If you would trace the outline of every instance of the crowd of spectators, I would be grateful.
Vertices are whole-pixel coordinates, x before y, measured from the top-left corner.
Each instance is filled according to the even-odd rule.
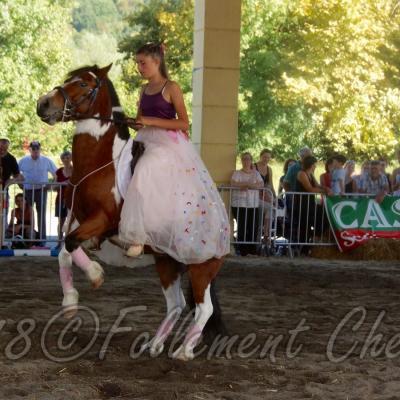
[[[369,160],[362,163],[358,174],[355,161],[346,159],[343,154],[336,154],[324,161],[325,171],[316,180],[315,173],[317,161],[309,147],[303,147],[298,152],[299,160],[288,159],[284,162],[283,173],[279,180],[277,194],[274,187],[273,170],[269,164],[273,153],[267,149],[262,150],[258,160],[254,161],[252,156],[248,151],[241,155],[242,168],[235,171],[231,178],[231,186],[239,190],[232,190],[231,211],[237,226],[237,252],[242,255],[258,253],[257,243],[268,240],[268,234],[273,223],[276,204],[285,209],[293,224],[302,228],[297,230],[299,241],[306,241],[311,234],[309,229],[318,230],[318,224],[325,225],[321,203],[316,202],[315,197],[307,194],[342,195],[353,193],[371,194],[380,203],[387,194],[400,195],[400,149],[395,153],[399,166],[390,173],[386,171],[388,165],[387,160]],[[29,153],[18,161],[9,151],[10,141],[6,138],[0,138],[1,182],[3,188],[17,182],[24,191],[14,198],[15,207],[10,213],[10,218],[6,228],[6,235],[13,238],[17,235],[25,239],[37,241],[30,243],[39,246],[44,246],[47,238],[46,225],[46,211],[49,174],[53,182],[67,182],[72,174],[72,156],[70,151],[65,151],[59,156],[63,167],[57,168],[53,161],[41,153],[41,144],[37,141],[32,141],[29,145]],[[65,186],[58,189],[54,207],[56,216],[59,220],[58,231],[58,245],[62,239],[61,229],[68,214],[64,199]],[[38,218],[34,218],[34,207]],[[6,205],[6,216],[9,211]]]
[[[300,242],[306,242],[314,235],[322,235],[324,227],[328,227],[322,204],[317,202],[314,194],[333,195],[343,196],[356,193],[372,195],[378,203],[382,202],[386,195],[400,196],[400,149],[395,153],[399,166],[390,173],[386,171],[388,164],[386,159],[364,161],[361,165],[360,172],[356,172],[356,162],[352,160],[347,160],[343,154],[335,154],[325,161],[325,171],[316,179],[315,172],[318,161],[310,148],[304,147],[299,150],[299,159],[286,159],[283,174],[279,179],[278,196],[278,202],[275,201],[276,197],[272,176],[272,170],[269,164],[273,153],[265,148],[260,154],[260,159],[254,163],[251,154],[247,152],[241,155],[242,168],[234,172],[231,179],[231,186],[239,190],[232,190],[231,209],[237,228],[237,253],[244,255],[257,253],[257,244],[268,239],[268,234],[272,225],[273,211],[276,204],[286,210],[286,219],[290,219],[291,230],[296,229],[297,236],[296,240]]]
[[[8,187],[13,183],[18,184],[22,190],[22,193],[18,193],[14,199],[15,208],[11,209],[9,222],[6,226],[6,237],[24,240],[19,242],[13,242],[15,247],[30,246],[44,247],[47,241],[46,222],[46,217],[48,190],[51,189],[50,182],[67,182],[72,173],[71,152],[65,150],[60,156],[63,166],[58,169],[52,160],[41,153],[41,144],[37,141],[32,141],[29,145],[29,154],[23,157],[18,161],[9,151],[10,142],[8,138],[0,138],[1,181],[2,189],[6,188],[5,212],[8,217],[9,200]],[[65,220],[67,211],[64,198],[65,187],[60,188],[56,187],[57,193],[54,207],[55,211],[55,216],[59,218],[58,233],[59,246],[62,238],[61,228]],[[34,217],[33,207],[35,209],[37,218]]]

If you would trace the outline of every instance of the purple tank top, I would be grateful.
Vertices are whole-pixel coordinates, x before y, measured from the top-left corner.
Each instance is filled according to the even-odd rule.
[[[149,117],[155,117],[165,119],[176,119],[176,111],[172,103],[165,100],[162,94],[165,84],[161,91],[155,94],[150,95],[143,93],[140,102],[140,107],[142,116]]]

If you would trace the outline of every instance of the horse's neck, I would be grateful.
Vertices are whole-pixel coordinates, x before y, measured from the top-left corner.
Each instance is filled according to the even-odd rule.
[[[111,122],[105,122],[95,119],[91,119],[87,119],[81,120],[76,123],[75,136],[85,134],[89,135],[93,137],[98,140],[104,136],[111,127]],[[99,114],[95,114],[95,118],[99,116]]]
[[[109,163],[113,160],[113,146],[116,135],[116,131],[114,127],[110,127],[109,131],[98,138],[89,133],[83,133],[74,136],[72,149],[73,157],[73,171],[72,180],[80,179],[83,176]]]

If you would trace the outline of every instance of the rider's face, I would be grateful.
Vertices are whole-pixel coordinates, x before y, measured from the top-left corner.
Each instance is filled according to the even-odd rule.
[[[143,78],[148,79],[152,78],[154,76],[158,73],[159,73],[159,69],[160,61],[156,58],[149,55],[139,54],[136,57],[136,59],[137,67],[139,71]]]

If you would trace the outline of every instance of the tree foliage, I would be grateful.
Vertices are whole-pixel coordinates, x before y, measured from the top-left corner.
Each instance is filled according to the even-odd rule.
[[[400,47],[400,2],[393,0],[242,0],[241,60],[239,100],[239,150],[252,149],[255,153],[262,147],[271,147],[279,158],[293,155],[301,145],[308,144],[322,157],[337,150],[353,157],[391,156],[399,140],[400,108],[400,61],[398,55]],[[190,113],[193,46],[193,0],[65,0],[0,0],[0,74],[2,84],[0,88],[0,129],[20,145],[33,137],[46,136],[50,150],[66,143],[68,127],[48,128],[35,117],[36,98],[60,81],[68,69],[86,64],[115,64],[111,75],[124,106],[130,115],[136,111],[137,92],[142,82],[136,69],[135,54],[138,47],[147,42],[162,42],[167,46],[166,57],[172,78],[181,84]]]
[[[243,9],[240,125],[242,129],[240,147],[244,148],[251,147],[272,146],[279,155],[290,155],[300,144],[309,144],[323,157],[332,152],[341,152],[353,157],[371,157],[393,154],[394,147],[398,142],[397,130],[400,114],[398,49],[399,45],[399,24],[398,15],[393,13],[393,4],[387,1],[331,0],[310,0],[274,1],[246,0]]]
[[[45,143],[45,150],[59,152],[60,147],[66,146],[68,140],[63,127],[50,128],[44,125],[36,115],[36,102],[39,96],[48,91],[62,80],[70,64],[70,56],[67,43],[71,33],[70,16],[70,11],[64,2],[45,0],[28,1],[24,0],[1,1],[0,14],[0,105],[1,109],[0,118],[0,130],[2,134],[9,137],[13,144],[13,151],[19,155],[23,154],[22,147],[32,139],[38,139]]]
[[[282,104],[289,107],[298,104],[304,105],[312,123],[304,132],[305,139],[323,155],[336,151],[341,152],[353,157],[375,157],[393,154],[394,147],[398,142],[397,130],[400,114],[400,93],[398,87],[399,74],[398,62],[395,58],[398,52],[395,41],[399,31],[399,20],[397,14],[392,13],[393,5],[390,1],[368,0],[302,0],[292,4],[287,14],[287,21],[291,21],[293,28],[280,47],[280,55],[286,67],[280,79],[276,80],[272,86],[275,97]]]
[[[117,5],[111,0],[86,0],[77,2],[76,6],[73,10],[73,25],[77,32],[86,31],[100,34],[105,33],[109,33],[115,36],[118,36],[123,26],[123,22]]]
[[[293,4],[293,0],[271,0],[267,2],[262,0],[244,0],[242,5],[241,57],[240,70],[239,119],[239,151],[250,150],[257,152],[264,147],[272,148],[275,154],[279,157],[290,155],[305,141],[304,134],[311,126],[311,116],[301,98],[289,104],[283,104],[276,95],[275,90],[276,82],[280,82],[283,76],[291,67],[282,55],[282,49],[296,30],[295,23],[288,18],[288,7]]]

